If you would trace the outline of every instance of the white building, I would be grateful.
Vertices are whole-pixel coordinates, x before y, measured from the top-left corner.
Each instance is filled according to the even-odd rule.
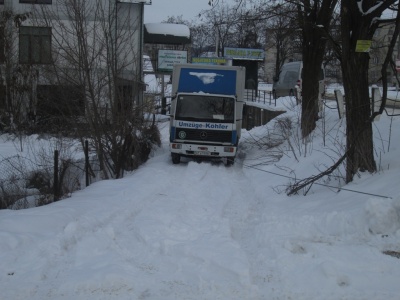
[[[120,110],[127,106],[140,105],[143,101],[143,74],[142,70],[143,42],[143,7],[147,0],[26,0],[0,0],[0,34],[3,38],[0,44],[0,110],[16,113],[15,117],[21,119],[30,114],[86,114],[89,107],[99,103],[111,110]]]

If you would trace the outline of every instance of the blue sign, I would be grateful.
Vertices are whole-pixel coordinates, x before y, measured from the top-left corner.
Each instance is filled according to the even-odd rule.
[[[200,92],[213,94],[232,95],[236,95],[236,71],[234,70],[202,69],[182,68],[180,75],[178,89],[179,92],[194,93],[198,93]]]

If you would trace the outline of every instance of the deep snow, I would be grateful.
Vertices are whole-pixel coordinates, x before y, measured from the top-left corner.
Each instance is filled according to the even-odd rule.
[[[268,148],[267,133],[278,138],[277,124],[275,120],[266,125],[242,133],[240,156],[232,168],[220,163],[185,161],[178,165],[172,165],[168,149],[168,121],[159,124],[163,139],[162,147],[156,150],[149,161],[123,179],[97,182],[66,199],[47,206],[18,211],[0,210],[0,299],[72,299],[98,300],[103,299],[297,299],[400,299],[400,259],[382,253],[386,251],[400,251],[400,188],[399,183],[400,117],[382,116],[379,122],[374,123],[376,156],[379,172],[375,174],[361,173],[347,186],[342,182],[343,168],[311,187],[306,195],[285,196],[285,188],[295,180],[314,175],[332,165],[343,151],[345,122],[339,118],[332,100],[326,108],[311,141],[306,145],[297,142],[297,134],[292,134],[290,140],[275,148]],[[285,115],[298,121],[299,110],[287,96],[278,102],[290,111]],[[0,144],[1,157],[15,154],[15,149],[6,142]]]

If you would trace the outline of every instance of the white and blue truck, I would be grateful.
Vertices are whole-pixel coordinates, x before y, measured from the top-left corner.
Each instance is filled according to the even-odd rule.
[[[172,82],[172,95],[170,115],[170,150],[173,164],[179,164],[182,156],[197,159],[222,159],[228,165],[233,164],[237,153],[239,141],[241,134],[244,101],[243,97],[245,85],[245,68],[236,66],[184,64],[176,64],[173,69]]]

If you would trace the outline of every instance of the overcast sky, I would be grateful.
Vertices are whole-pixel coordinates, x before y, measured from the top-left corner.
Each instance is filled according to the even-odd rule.
[[[181,16],[182,14],[184,20],[192,21],[197,17],[202,10],[210,9],[210,6],[208,4],[208,0],[152,0],[152,5],[145,5],[144,10],[144,23],[159,23],[166,20],[171,16]]]

